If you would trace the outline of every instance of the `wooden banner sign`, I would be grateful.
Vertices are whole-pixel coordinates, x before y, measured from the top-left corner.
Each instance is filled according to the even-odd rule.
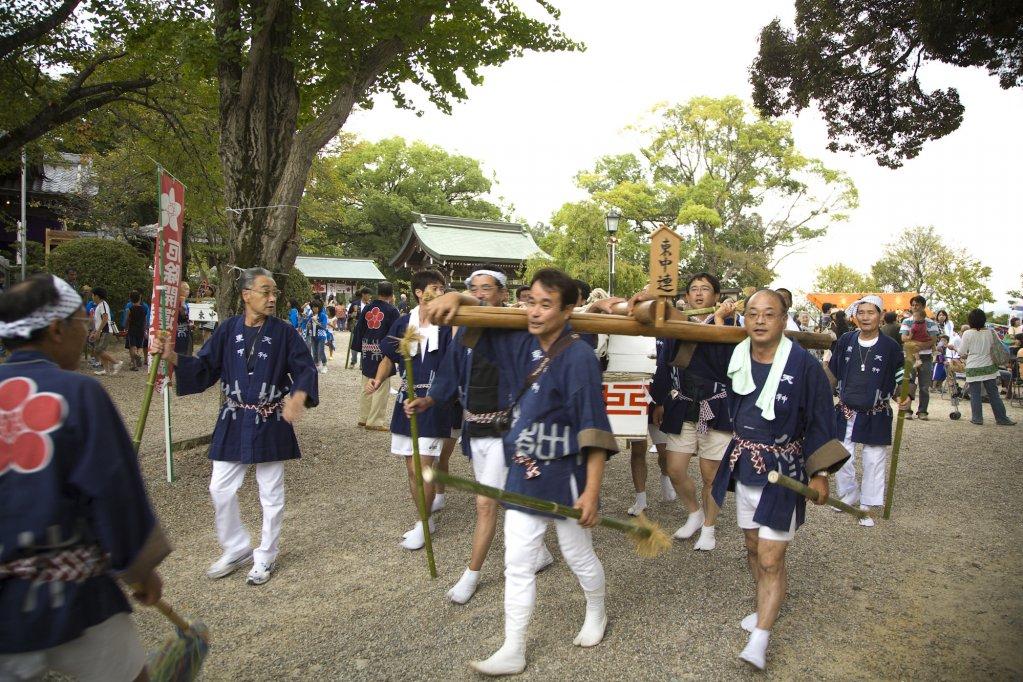
[[[650,241],[649,280],[648,291],[659,296],[674,297],[678,292],[679,267],[681,236],[669,227],[663,225],[651,234]]]

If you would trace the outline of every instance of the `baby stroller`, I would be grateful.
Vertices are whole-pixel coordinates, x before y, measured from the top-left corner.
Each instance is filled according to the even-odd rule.
[[[951,420],[958,420],[961,416],[959,409],[959,400],[965,397],[965,389],[960,385],[959,380],[962,379],[965,385],[965,367],[963,361],[958,360],[950,360],[946,363],[948,368],[946,382],[948,386],[950,400],[952,411],[949,416]]]

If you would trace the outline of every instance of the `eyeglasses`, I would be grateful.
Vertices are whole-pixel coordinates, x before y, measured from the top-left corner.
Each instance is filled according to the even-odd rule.
[[[758,312],[754,311],[750,311],[746,313],[745,317],[754,320],[762,320],[768,322],[772,322],[779,318],[779,313],[772,311]]]
[[[276,298],[280,296],[281,292],[279,289],[246,289],[248,290],[268,298],[272,297]]]
[[[494,285],[484,284],[485,285],[471,286],[468,287],[468,291],[471,293],[476,293],[481,292],[487,294],[491,293],[497,289]]]

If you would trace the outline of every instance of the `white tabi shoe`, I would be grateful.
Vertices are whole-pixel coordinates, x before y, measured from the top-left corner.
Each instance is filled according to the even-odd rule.
[[[674,502],[677,498],[677,494],[673,486],[669,477],[662,475],[661,479],[662,493],[663,500],[667,502]]]
[[[417,521],[417,525],[411,529],[402,534],[403,539],[407,538],[417,529],[420,524]],[[429,525],[431,533],[436,531],[436,524],[434,519],[431,514],[429,521]]]
[[[697,510],[696,512],[690,513],[684,525],[673,534],[676,539],[687,539],[691,537],[703,526],[704,520],[704,514],[702,510]]]
[[[641,493],[636,493],[636,497],[632,506],[627,510],[627,514],[631,516],[637,516],[644,511],[647,507],[646,492]]]
[[[478,673],[489,676],[515,675],[523,672],[526,666],[524,646],[511,644],[506,641],[499,650],[486,660],[480,661],[470,661],[469,666]]]
[[[754,612],[741,619],[740,627],[751,634],[756,627],[758,622],[758,614]]]
[[[458,604],[466,604],[473,596],[478,586],[480,573],[467,568],[458,581],[452,588],[447,591],[446,596],[451,602]]]
[[[236,571],[239,568],[253,562],[251,550],[244,554],[232,557],[226,554],[223,555],[207,569],[206,574],[208,578],[217,579],[225,577]]]
[[[541,544],[541,551],[534,571],[537,575],[551,566],[554,562],[554,558],[548,549],[545,544]]]
[[[873,518],[869,516],[857,520],[859,525],[865,527],[875,527],[875,522]],[[860,504],[860,510],[869,512],[869,507]]]
[[[422,549],[425,545],[425,536],[421,522],[417,522],[416,526],[407,534],[401,544],[406,549],[412,551]],[[433,533],[437,529],[431,516],[429,523],[430,532]]]
[[[254,565],[247,575],[246,582],[249,585],[262,585],[269,581],[277,565],[273,562],[268,563],[260,562]]]
[[[594,647],[602,641],[607,625],[607,619],[603,596],[596,598],[587,596],[587,608],[583,626],[573,641],[574,645],[582,647]]]
[[[431,509],[431,513],[439,511],[445,508],[445,493],[437,493],[434,498]]]
[[[860,499],[859,491],[854,491],[842,497],[840,497],[840,501],[851,506],[856,506]],[[833,507],[829,507],[835,512],[841,513],[841,510]]]
[[[766,649],[768,644],[770,632],[756,627],[750,635],[748,642],[746,646],[739,655],[740,659],[748,663],[761,671],[766,668]]]
[[[695,543],[693,549],[695,550],[710,551],[716,548],[715,526],[702,526],[699,537]]]

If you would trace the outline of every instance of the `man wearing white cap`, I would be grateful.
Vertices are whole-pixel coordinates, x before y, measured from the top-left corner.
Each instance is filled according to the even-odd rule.
[[[884,504],[887,446],[891,445],[893,412],[890,404],[903,377],[904,353],[898,343],[889,337],[878,332],[883,311],[880,297],[868,294],[849,307],[847,315],[855,318],[859,329],[844,334],[837,342],[828,367],[832,383],[839,387],[839,399],[836,404],[837,432],[850,456],[837,475],[837,492],[844,502],[853,505],[859,502],[862,509]],[[855,467],[856,445],[862,444],[862,488],[857,484]],[[873,520],[868,516],[858,522],[863,526],[874,526]]]

